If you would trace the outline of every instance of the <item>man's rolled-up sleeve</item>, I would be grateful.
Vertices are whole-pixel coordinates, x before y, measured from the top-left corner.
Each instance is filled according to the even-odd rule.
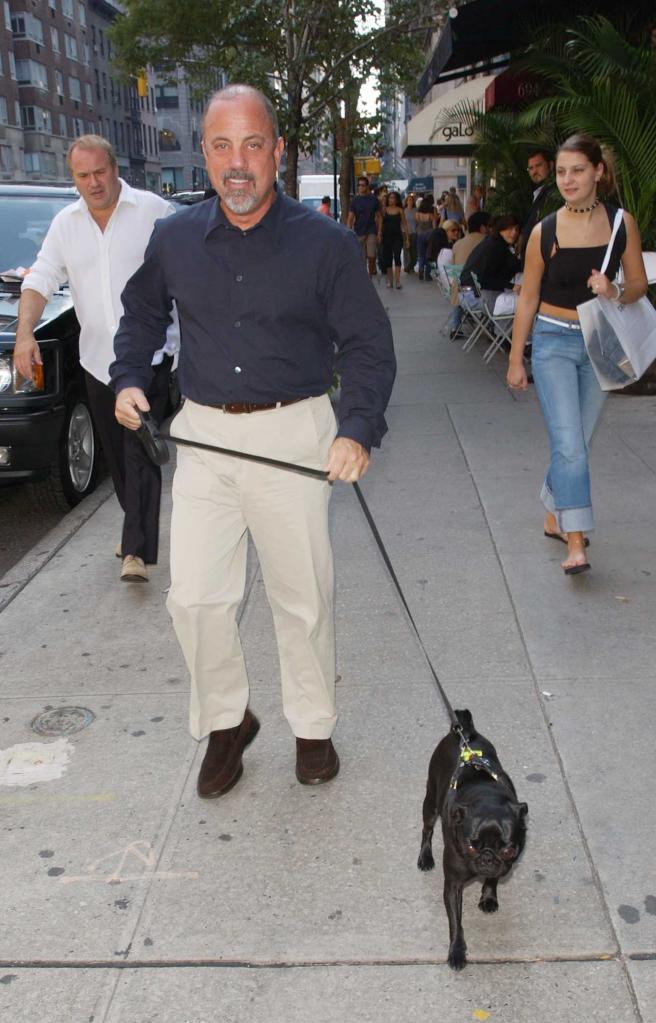
[[[341,238],[341,249],[328,296],[328,321],[337,346],[336,368],[340,378],[340,397],[338,413],[338,436],[354,439],[368,450],[373,446],[378,447],[387,429],[384,414],[391,394],[396,372],[396,364],[391,326],[384,308],[369,279],[360,246],[353,234]]]
[[[65,248],[57,220],[51,224],[35,260],[21,286],[21,290],[33,290],[42,295],[48,301],[57,289],[67,281],[68,275],[65,256]]]
[[[124,312],[114,339],[115,360],[109,367],[110,385],[116,393],[127,387],[138,387],[146,391],[152,380],[153,372],[151,364],[155,352],[166,344],[168,326],[172,323],[172,300],[169,294],[161,259],[157,223],[145,253],[143,264],[128,281],[121,297]]]

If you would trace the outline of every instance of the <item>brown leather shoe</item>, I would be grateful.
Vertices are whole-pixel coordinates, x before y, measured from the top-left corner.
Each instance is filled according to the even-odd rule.
[[[297,755],[296,766],[296,777],[301,784],[316,785],[326,782],[336,776],[339,770],[339,759],[331,739],[308,739],[296,738]]]
[[[255,738],[261,726],[253,713],[247,709],[241,725],[229,729],[215,730],[210,733],[207,749],[198,775],[197,790],[200,797],[207,798],[216,798],[229,791],[238,781],[243,773],[242,756],[243,751]]]

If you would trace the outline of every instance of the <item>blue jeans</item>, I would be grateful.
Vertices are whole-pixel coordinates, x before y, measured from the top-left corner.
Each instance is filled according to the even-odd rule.
[[[541,499],[546,509],[554,515],[561,532],[583,531],[588,532],[594,529],[588,461],[589,446],[607,394],[601,390],[586,351],[582,333],[578,325],[573,329],[536,318],[532,336],[532,372],[550,441],[551,459],[542,490]]]
[[[417,235],[418,270],[419,274],[425,271],[430,274],[430,267],[427,259],[426,252],[431,232],[425,232]]]

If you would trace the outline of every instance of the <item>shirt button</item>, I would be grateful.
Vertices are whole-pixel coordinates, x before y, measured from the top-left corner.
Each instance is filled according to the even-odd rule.
[[[235,328],[239,328],[241,326],[241,322],[239,321],[235,321],[234,326]]]
[[[241,274],[236,276],[235,280],[240,283],[243,281],[243,274],[242,276]]]
[[[240,374],[242,371],[240,366],[236,366],[234,369],[234,371],[236,374]]]
[[[247,236],[247,232],[245,231],[243,231],[242,234],[243,237],[246,237]]]

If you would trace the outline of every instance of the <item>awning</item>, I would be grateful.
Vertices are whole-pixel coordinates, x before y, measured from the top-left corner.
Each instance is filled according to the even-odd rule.
[[[553,23],[562,21],[571,24],[575,16],[583,14],[606,14],[618,10],[617,0],[550,0],[549,4],[542,6],[534,0],[461,0],[454,5],[458,16],[448,18],[442,29],[437,43],[418,85],[419,96],[424,97],[435,83],[462,77],[462,68],[479,65],[479,70],[489,72],[507,65],[511,51],[526,45],[526,41],[537,28],[541,18]],[[654,18],[654,0],[633,0],[626,8],[637,22]]]
[[[402,157],[427,156],[431,157],[450,156],[467,156],[473,153],[473,129],[461,121],[454,120],[446,124],[440,123],[445,111],[466,100],[484,110],[486,88],[493,82],[494,76],[484,76],[465,83],[449,91],[425,107],[407,122],[401,146]]]

